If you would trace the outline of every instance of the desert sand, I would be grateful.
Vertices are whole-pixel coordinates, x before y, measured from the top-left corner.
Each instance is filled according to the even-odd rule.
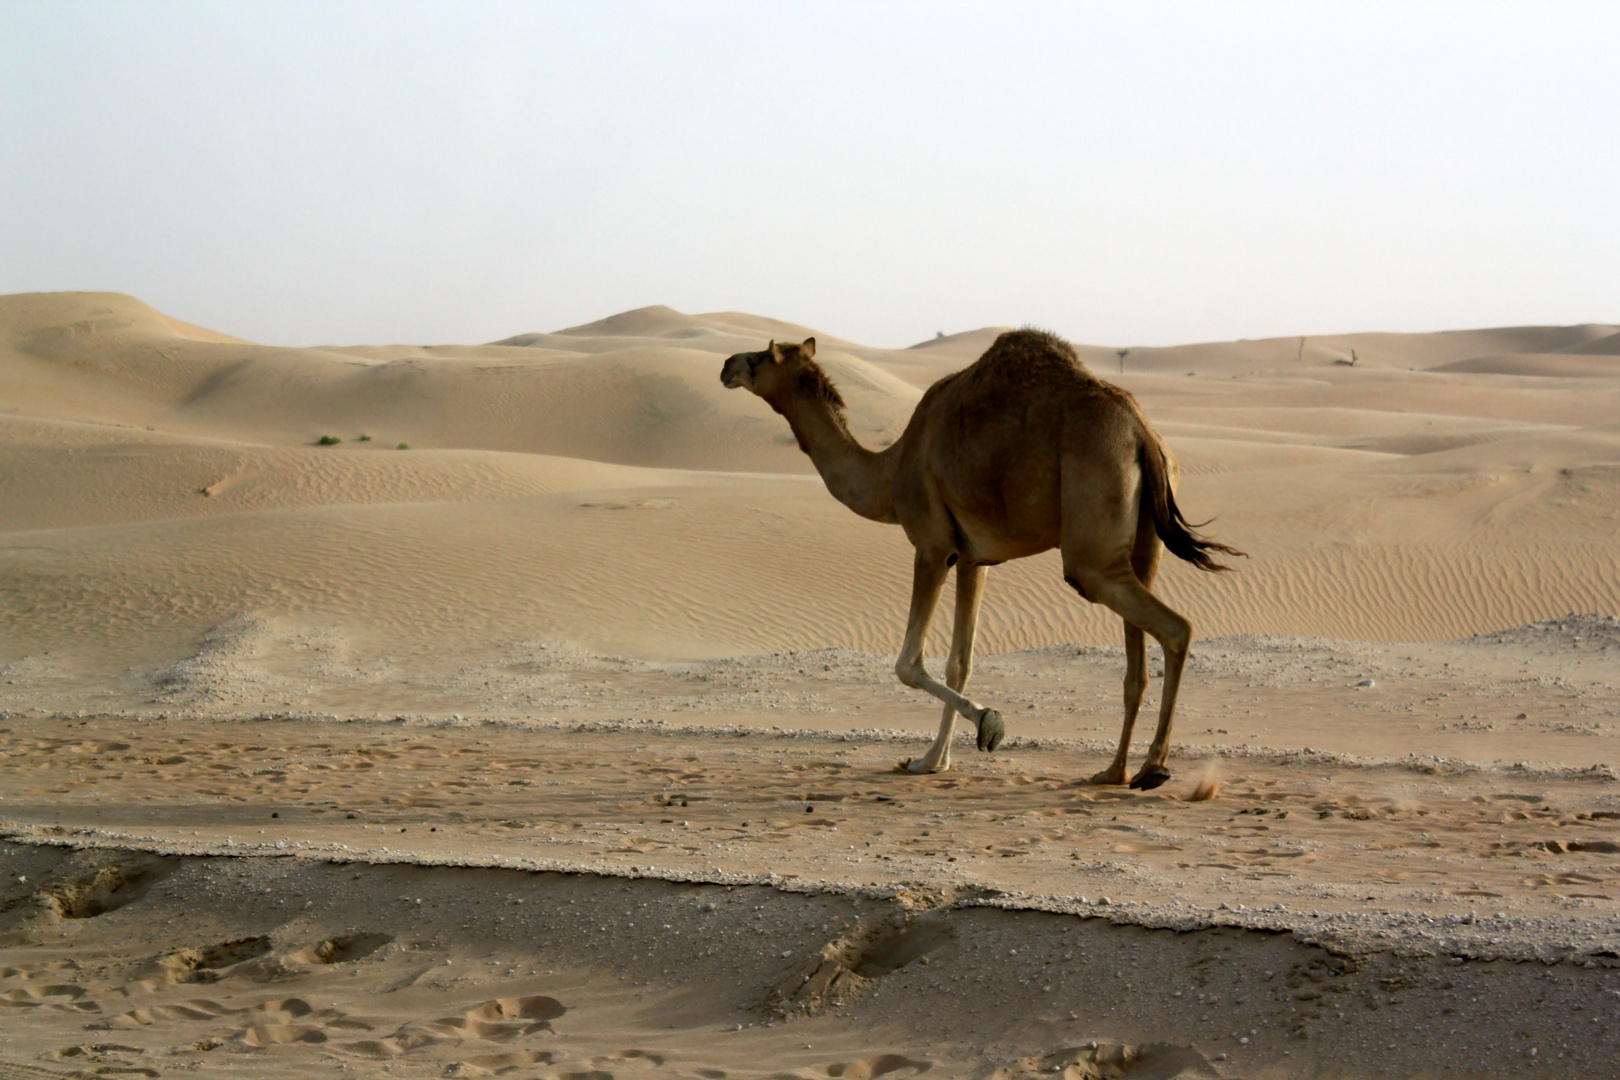
[[[876,447],[896,438],[925,386],[979,356],[999,327],[883,350],[760,316],[650,308],[484,345],[269,348],[179,321],[122,294],[0,296],[0,1078],[73,1075],[664,1077],[1100,1077],[1620,1075],[1620,325],[1296,337],[1173,347],[1079,346],[1087,365],[1135,393],[1180,460],[1186,513],[1252,557],[1219,578],[1167,564],[1159,589],[1197,628],[1165,787],[1147,794],[1087,785],[1117,737],[1122,656],[1118,620],[1073,595],[1052,553],[989,571],[974,695],[1004,712],[1011,738],[992,756],[962,740],[950,774],[906,777],[893,766],[927,747],[938,707],[892,677],[909,588],[910,550],[899,530],[859,519],[829,497],[779,416],[717,378],[725,355],[814,334],[859,438]],[[928,654],[943,653],[950,619],[940,616]]]

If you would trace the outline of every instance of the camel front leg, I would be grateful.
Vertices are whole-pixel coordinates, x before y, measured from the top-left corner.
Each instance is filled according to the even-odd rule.
[[[952,649],[946,666],[946,686],[959,694],[964,690],[971,672],[972,653],[986,567],[977,565],[959,564],[956,571],[957,590]],[[943,772],[951,768],[950,756],[957,710],[951,703],[943,706],[939,732],[934,744],[923,758],[902,763],[904,770],[916,774]],[[981,735],[984,729],[981,721]]]
[[[1123,686],[1124,706],[1124,718],[1120,742],[1115,756],[1109,767],[1091,777],[1091,783],[1116,785],[1126,783],[1129,750],[1134,727],[1147,684],[1145,656],[1145,636],[1140,628],[1126,621],[1124,625],[1127,668]]]
[[[992,751],[1001,743],[1005,730],[1000,712],[977,705],[956,690],[941,684],[927,673],[923,663],[923,653],[928,631],[948,570],[945,557],[932,555],[918,549],[914,563],[913,592],[906,636],[896,667],[897,677],[908,687],[921,689],[942,701],[948,707],[973,722],[978,729],[978,745],[981,750]]]

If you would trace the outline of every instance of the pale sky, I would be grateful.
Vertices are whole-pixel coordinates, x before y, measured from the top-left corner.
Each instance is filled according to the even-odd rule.
[[[475,342],[571,325],[651,303],[693,312],[733,309],[787,319],[868,344],[896,346],[983,325],[1036,323],[1086,343],[1131,345],[1354,331],[1620,321],[1620,3],[1361,3],[568,3],[88,3],[0,0],[0,293],[77,289],[126,291],[177,317],[271,344]]]

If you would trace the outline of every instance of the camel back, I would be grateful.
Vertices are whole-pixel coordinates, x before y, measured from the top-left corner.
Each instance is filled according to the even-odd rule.
[[[976,364],[995,368],[999,381],[1027,390],[1049,389],[1078,374],[1087,385],[1088,393],[1108,399],[1133,419],[1141,442],[1137,457],[1144,481],[1143,512],[1151,515],[1155,532],[1170,553],[1204,571],[1221,572],[1232,569],[1214,559],[1216,553],[1245,558],[1244,552],[1205,537],[1186,518],[1176,502],[1168,448],[1129,392],[1092,374],[1084,365],[1073,346],[1053,333],[1031,328],[1002,333]]]

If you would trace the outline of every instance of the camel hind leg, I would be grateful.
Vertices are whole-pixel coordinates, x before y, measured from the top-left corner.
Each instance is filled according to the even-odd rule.
[[[1090,779],[1094,784],[1122,784],[1126,782],[1129,749],[1134,728],[1147,683],[1144,634],[1141,629],[1127,621],[1124,625],[1125,647],[1127,666],[1123,687],[1124,716],[1119,744],[1114,758],[1107,769],[1093,775]]]
[[[1131,781],[1133,788],[1150,789],[1163,784],[1170,774],[1166,766],[1174,709],[1192,632],[1191,623],[1150,593],[1163,550],[1155,532],[1150,513],[1135,491],[1065,491],[1065,506],[1080,505],[1087,513],[1065,514],[1062,548],[1065,578],[1085,599],[1109,607],[1124,620],[1127,667],[1123,686],[1124,714],[1120,742],[1111,766],[1091,778],[1098,783],[1125,783],[1130,742],[1147,683],[1144,631],[1157,639],[1165,655],[1165,672],[1158,727],[1145,764]]]
[[[1145,764],[1131,781],[1131,787],[1150,789],[1161,785],[1170,775],[1166,765],[1175,705],[1192,634],[1191,622],[1152,595],[1126,566],[1123,573],[1084,568],[1066,568],[1066,578],[1086,597],[1115,611],[1132,627],[1138,628],[1136,639],[1144,630],[1159,642],[1166,658],[1158,727]],[[1145,659],[1138,650],[1130,665],[1139,672],[1133,681],[1130,670],[1127,674],[1127,716],[1115,764],[1120,766],[1118,775],[1113,768],[1102,774],[1101,782],[1118,783],[1123,779],[1123,758],[1127,754],[1135,710],[1129,707],[1132,694],[1139,705],[1141,691],[1134,688],[1145,684]]]

